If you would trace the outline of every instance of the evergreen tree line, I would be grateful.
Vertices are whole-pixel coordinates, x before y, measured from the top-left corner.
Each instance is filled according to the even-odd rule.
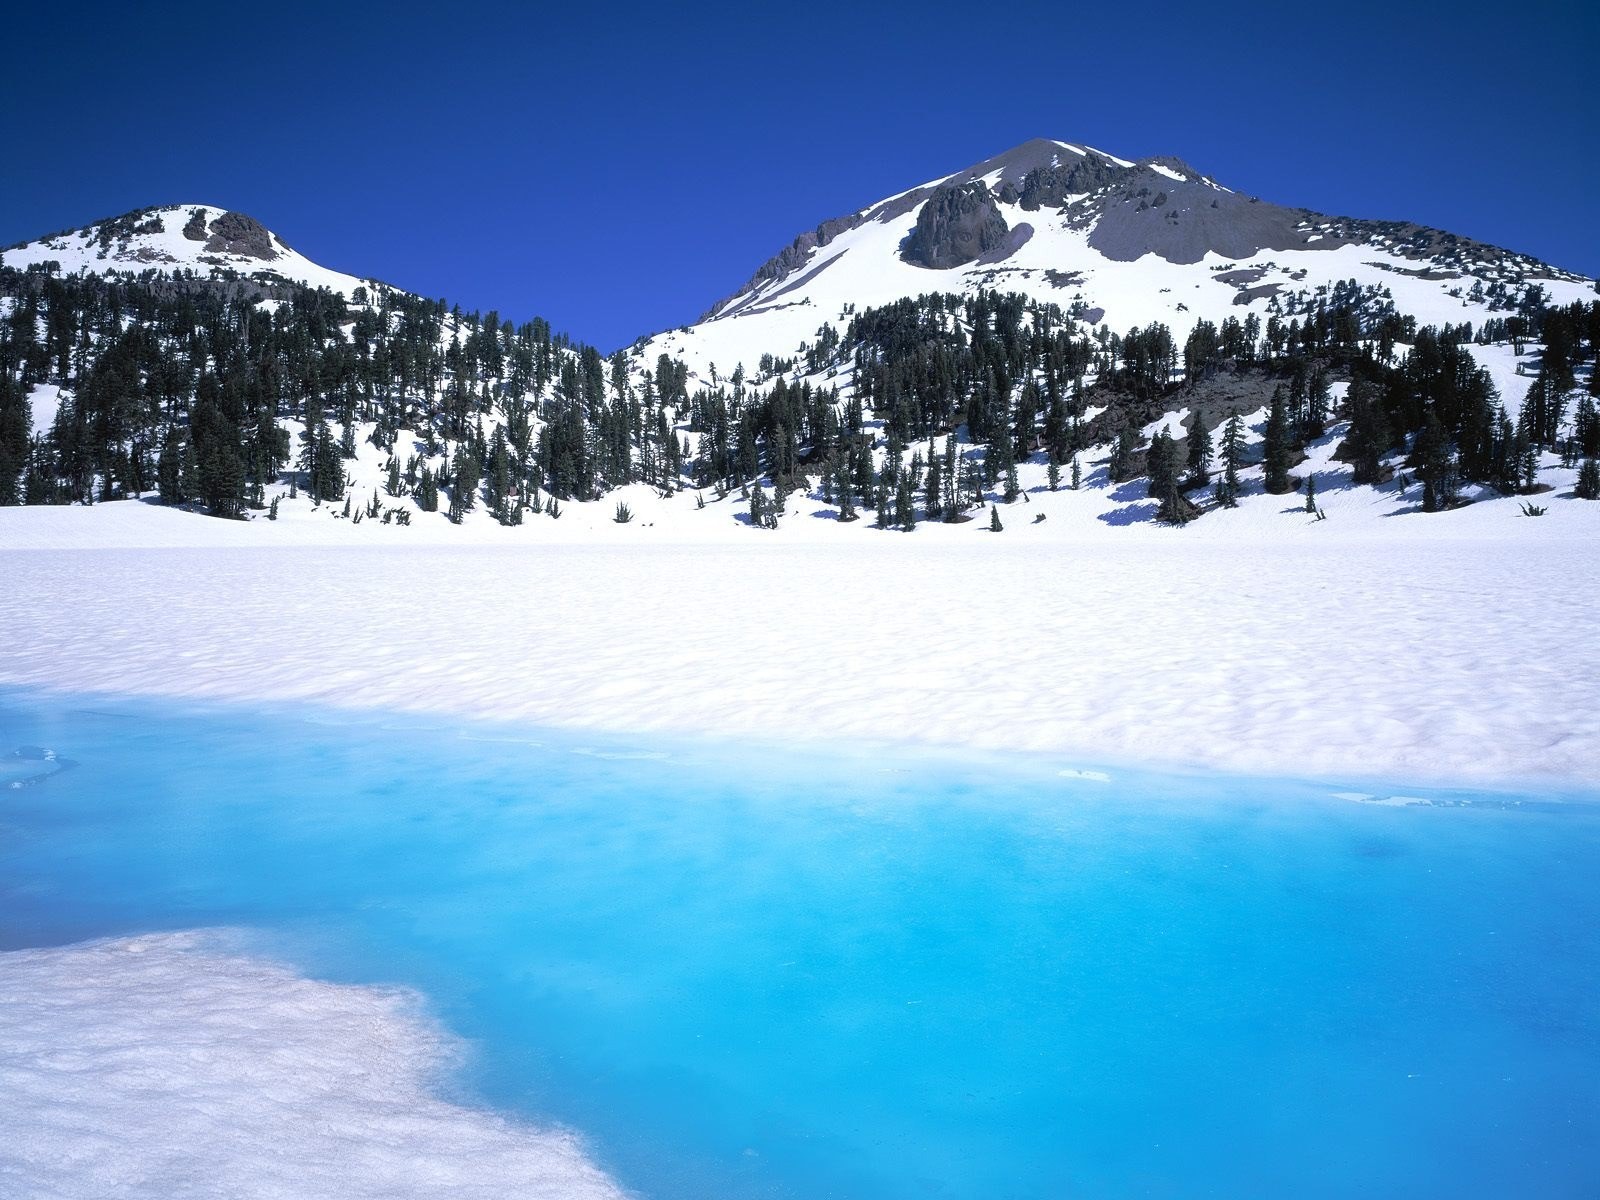
[[[961,520],[989,499],[1017,500],[1019,463],[1044,462],[1052,485],[1080,483],[1085,450],[1109,443],[1111,482],[1146,476],[1164,520],[1187,521],[1203,509],[1194,492],[1213,484],[1211,502],[1236,503],[1245,436],[1237,416],[1145,441],[1138,431],[1222,372],[1274,382],[1261,456],[1266,490],[1291,491],[1294,463],[1335,418],[1351,422],[1341,450],[1359,482],[1382,483],[1397,453],[1422,481],[1424,508],[1448,508],[1468,480],[1519,493],[1536,489],[1539,454],[1554,450],[1593,478],[1600,437],[1592,393],[1567,412],[1580,365],[1600,344],[1600,305],[1530,306],[1480,327],[1420,328],[1372,290],[1341,283],[1285,319],[1280,312],[1199,322],[1180,345],[1166,326],[1090,331],[1056,306],[1013,294],[927,295],[849,314],[842,331],[826,324],[794,360],[764,359],[755,382],[738,370],[690,393],[687,368],[664,355],[645,366],[554,334],[544,320],[519,325],[381,287],[344,296],[289,284],[263,289],[186,278],[73,276],[0,268],[0,503],[87,503],[151,492],[228,517],[263,506],[274,483],[377,516],[382,498],[349,497],[346,465],[362,436],[388,458],[384,492],[457,520],[480,503],[505,524],[631,483],[752,494],[752,524],[772,525],[795,487],[811,487],[847,521],[868,510],[882,528],[909,528],[918,520]],[[1500,337],[1544,344],[1517,419],[1508,418],[1468,346],[1475,340]],[[65,391],[51,430],[33,438],[27,396],[42,384]],[[797,364],[848,389],[785,377]],[[1343,408],[1334,413],[1329,382],[1351,380]]]

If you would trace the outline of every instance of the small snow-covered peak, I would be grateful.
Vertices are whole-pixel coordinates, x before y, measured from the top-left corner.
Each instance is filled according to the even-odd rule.
[[[1019,188],[1031,171],[1076,167],[1087,160],[1126,169],[1133,168],[1134,163],[1083,144],[1043,138],[1034,138],[946,177],[940,182],[957,185],[980,178],[996,189],[1008,184]]]
[[[267,283],[289,281],[348,293],[365,281],[323,268],[300,255],[261,222],[244,213],[209,204],[182,204],[145,208],[7,248],[0,255],[0,263],[17,269],[42,268],[53,262],[63,274],[158,271],[171,274],[190,273],[205,278],[245,276]]]

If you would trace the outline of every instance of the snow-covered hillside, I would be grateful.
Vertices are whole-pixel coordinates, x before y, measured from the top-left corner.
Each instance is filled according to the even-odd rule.
[[[1181,342],[1195,323],[1312,305],[1341,281],[1376,290],[1421,325],[1472,322],[1510,310],[1529,287],[1539,286],[1553,304],[1594,299],[1594,281],[1521,255],[1413,224],[1330,217],[1242,196],[1173,158],[1125,160],[1087,146],[1037,139],[956,173],[889,197],[803,234],[695,325],[645,338],[632,349],[638,363],[649,367],[661,353],[686,361],[693,381],[728,377],[740,363],[753,375],[763,355],[789,359],[829,324],[842,331],[852,312],[927,293],[1018,292],[1061,307],[1088,328],[1106,325],[1118,333],[1159,321]]]
[[[62,505],[151,496],[223,516],[305,522],[434,527],[454,538],[472,527],[549,526],[526,537],[568,540],[575,530],[749,528],[762,488],[776,496],[787,538],[948,523],[940,537],[985,535],[996,504],[1012,539],[1022,523],[1093,534],[1156,518],[1152,435],[1183,436],[1200,423],[1215,442],[1237,413],[1236,496],[1206,490],[1223,468],[1221,447],[1195,450],[1183,486],[1208,529],[1239,531],[1308,510],[1345,524],[1417,510],[1424,417],[1438,409],[1462,470],[1433,509],[1476,500],[1513,515],[1536,493],[1563,507],[1597,456],[1593,399],[1598,316],[1593,282],[1519,255],[1419,226],[1335,218],[1243,197],[1175,159],[1129,160],[1068,142],[1033,141],[953,175],[923,184],[805,234],[694,327],[644,340],[610,360],[535,321],[519,326],[314,265],[249,216],[202,205],[147,209],[5,251],[0,270],[0,427],[0,504]],[[1279,390],[1296,406],[1292,477],[1268,486],[1263,467],[1270,401]],[[1361,373],[1392,427],[1364,472],[1351,459],[1360,404],[1342,403]],[[1486,374],[1456,380],[1431,348],[1443,340]],[[1558,370],[1544,378],[1543,313],[1559,326]],[[1166,327],[1155,350],[1121,333],[1152,322]],[[1183,340],[1203,320],[1213,336],[1202,359]],[[1469,422],[1455,396],[1470,384],[1482,401]],[[1417,373],[1405,374],[1411,340],[1430,346]],[[969,300],[877,307],[931,293]],[[1431,340],[1423,325],[1454,327]]]
[[[0,264],[19,269],[56,262],[61,273],[140,274],[151,270],[171,274],[191,272],[203,279],[243,276],[263,283],[286,281],[334,290],[348,297],[358,288],[376,283],[328,269],[304,257],[252,217],[212,205],[186,204],[145,209],[4,249],[0,254]]]

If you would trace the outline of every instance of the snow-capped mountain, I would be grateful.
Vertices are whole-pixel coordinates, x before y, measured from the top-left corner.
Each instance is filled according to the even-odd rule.
[[[322,267],[289,247],[284,240],[248,215],[212,205],[184,204],[143,209],[4,249],[0,254],[0,264],[19,269],[54,261],[63,275],[84,272],[141,274],[151,270],[169,274],[191,272],[203,279],[243,276],[267,284],[284,281],[328,288],[349,297],[357,287],[373,285],[376,281],[358,278]]]
[[[1158,321],[1181,341],[1199,320],[1307,311],[1341,282],[1426,324],[1475,322],[1511,308],[1535,284],[1556,304],[1593,296],[1593,281],[1523,255],[1415,224],[1328,216],[1243,195],[1174,158],[1124,159],[1082,144],[1036,139],[941,179],[932,180],[803,233],[693,326],[645,338],[634,348],[638,362],[649,365],[663,352],[686,361],[692,378],[709,378],[713,366],[725,376],[740,362],[750,371],[762,355],[791,356],[826,324],[843,327],[850,312],[926,293],[1018,292],[1057,305],[1088,327],[1107,325],[1117,333]]]

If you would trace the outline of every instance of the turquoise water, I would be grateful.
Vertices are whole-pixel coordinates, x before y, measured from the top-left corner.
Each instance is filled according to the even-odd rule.
[[[323,979],[413,985],[476,1053],[456,1087],[462,1099],[582,1130],[603,1166],[645,1198],[852,1197],[1565,1197],[1600,1195],[1600,806],[1579,799],[1404,792],[1438,803],[1391,807],[1335,799],[1328,784],[1116,773],[1107,781],[1059,774],[1081,763],[881,751],[829,755],[771,746],[658,741],[286,712],[209,711],[0,693],[0,755],[26,745],[56,752],[0,761],[0,949],[166,929],[243,926],[270,952]]]

